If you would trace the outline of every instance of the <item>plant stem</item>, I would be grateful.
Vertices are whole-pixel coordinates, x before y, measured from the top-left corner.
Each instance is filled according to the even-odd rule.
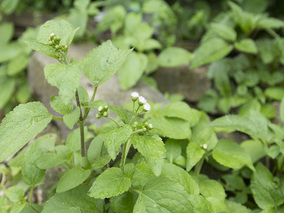
[[[84,140],[85,142],[84,135],[84,120],[82,115],[83,113],[82,114],[82,109],[80,103],[79,97],[78,90],[76,90],[76,101],[77,105],[80,109],[79,124],[80,128],[80,132],[81,148],[81,156],[84,157],[85,157],[85,144]]]
[[[129,138],[126,143],[123,145],[123,149],[121,161],[120,166],[121,169],[124,173],[124,167],[127,156],[131,145],[131,141]]]
[[[63,121],[63,118],[53,116],[53,118],[51,119],[55,120],[59,120]]]
[[[95,86],[93,94],[90,100],[91,103],[94,99],[97,91],[98,86]],[[86,108],[84,115],[84,121],[86,119],[88,115],[91,108]]]
[[[112,117],[108,116],[107,117],[120,127],[120,126]]]
[[[35,212],[40,213],[40,211],[39,211],[32,206],[33,205],[29,205]]]
[[[196,164],[195,169],[195,174],[198,175],[199,175],[204,161],[204,157],[202,157],[202,159]]]
[[[30,194],[29,201],[31,206],[32,206],[32,202],[33,192],[34,187],[32,186],[30,190]]]

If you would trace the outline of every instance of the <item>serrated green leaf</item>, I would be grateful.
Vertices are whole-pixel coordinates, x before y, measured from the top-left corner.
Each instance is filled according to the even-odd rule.
[[[20,104],[19,106],[15,107],[13,111],[7,114],[3,120],[0,126],[0,150],[4,150],[0,154],[0,162],[4,160],[11,155],[15,153],[19,150],[34,137],[44,129],[52,119],[52,116],[44,106],[41,102],[31,102],[26,104]]]
[[[257,204],[260,208],[264,209],[272,207],[276,207],[284,203],[284,196],[280,189],[275,185],[273,176],[267,168],[260,163],[256,165],[256,172],[253,174],[251,182],[251,188],[254,199]]]
[[[64,163],[65,159],[60,155],[55,153],[46,153],[37,158],[35,162],[34,162],[37,167],[41,169],[46,169],[54,167],[59,165],[63,163]]]
[[[164,161],[165,155],[165,148],[161,138],[156,135],[143,135],[134,134],[131,138],[132,143],[135,149],[137,149],[145,158],[147,162],[147,163],[151,165],[152,170],[156,176],[159,176],[161,172]]]
[[[59,181],[57,185],[56,191],[57,193],[61,193],[67,191],[76,187],[82,183],[90,176],[91,172],[91,170],[85,170],[81,168],[73,168],[71,169],[65,173],[64,174]]]
[[[181,119],[175,118],[168,118],[160,116],[159,117],[155,117],[149,120],[149,123],[152,123],[155,129],[157,129],[162,136],[171,138],[176,139],[185,139],[190,138],[191,134],[191,132],[189,122]]]
[[[265,156],[265,153],[263,145],[260,141],[256,140],[247,140],[241,143],[241,147],[249,154],[252,161],[254,163],[260,159]]]
[[[226,190],[234,191],[238,190],[241,191],[245,189],[246,187],[246,186],[242,177],[236,175],[230,174],[225,174],[227,175],[223,175],[222,178],[223,179],[226,181],[226,186],[225,184]]]
[[[201,45],[194,54],[194,56],[192,60],[191,61],[191,65],[190,65],[192,69],[199,66],[221,59],[231,52],[233,48],[233,46],[227,43],[223,40],[219,38],[213,38],[201,44]]]
[[[11,97],[15,89],[16,84],[15,79],[11,78],[1,78],[0,81],[0,109],[4,107],[7,104]]]
[[[15,203],[22,201],[25,199],[25,190],[16,185],[12,186],[6,189],[5,190],[4,192],[6,197],[11,201]]]
[[[235,31],[230,27],[224,24],[220,23],[212,23],[211,25],[211,29],[219,36],[228,41],[231,41],[232,42],[236,40],[237,35]]]
[[[131,50],[122,50],[118,49],[112,45],[111,41],[110,40],[103,43],[103,44],[96,48],[91,51],[84,60],[84,73],[88,79],[92,82],[97,86],[101,85],[103,83],[108,80],[111,76],[115,74],[116,72],[126,60]]]
[[[186,166],[186,170],[189,171],[199,162],[205,153],[205,151],[197,144],[193,142],[189,143],[186,149],[187,159]]]
[[[115,212],[132,213],[133,213],[134,203],[134,197],[132,193],[131,192],[127,192],[121,195],[116,196],[118,197],[113,197],[110,199],[111,205]]]
[[[56,52],[54,48],[51,46],[47,44],[41,43],[37,41],[33,40],[25,40],[25,42],[30,48],[39,52],[48,56],[55,58],[57,58],[56,56]]]
[[[135,185],[139,185],[143,186],[148,182],[150,178],[154,177],[154,172],[153,174],[152,169],[150,165],[144,162],[142,163],[140,163],[135,166],[135,169],[132,181],[132,185],[137,186]]]
[[[100,198],[102,199],[111,197],[119,195],[128,190],[131,186],[131,179],[125,176],[123,172],[120,168],[113,167],[106,170],[95,180],[90,189],[88,195],[95,198]]]
[[[220,183],[215,180],[212,180],[208,179],[206,180],[201,180],[199,183],[200,192],[205,198],[214,197],[220,200],[225,200],[226,195],[223,187]]]
[[[131,120],[134,115],[135,117],[135,114],[126,110],[126,109],[113,105],[108,107],[110,108],[109,109],[113,111],[121,118],[124,123],[130,123]]]
[[[90,213],[88,212],[103,213],[104,211],[103,204],[103,200],[100,200],[92,198],[87,195],[88,187],[84,185],[82,185],[74,189],[61,193],[57,193],[46,202],[43,209],[42,213],[76,213]]]
[[[59,113],[64,115],[67,114],[71,113],[73,109],[73,105],[71,101],[71,100],[66,103],[65,104],[60,96],[51,96],[50,100],[50,104],[52,108],[52,109]]]
[[[77,121],[79,120],[80,114],[80,108],[78,107],[76,107],[74,111],[70,113],[63,116],[63,121],[69,129],[72,129]]]
[[[121,148],[121,145],[125,143],[126,141],[130,136],[132,132],[132,128],[128,125],[124,125],[124,126],[117,128],[113,129],[110,131],[99,134],[99,138],[100,136],[103,140],[107,149],[109,154],[114,161],[119,152]]]
[[[81,75],[82,71],[82,67],[80,62],[74,62],[72,63],[67,65],[63,64],[53,64],[47,65],[44,69],[45,76],[47,80],[52,86],[56,86],[59,90],[59,96],[61,96],[63,102],[66,103],[73,97],[76,91],[80,84]]]
[[[76,32],[79,29],[74,29],[72,25],[68,22],[63,20],[50,20],[41,25],[41,26],[38,33],[37,40],[38,41],[43,44],[48,44],[49,40],[48,39],[50,34],[53,33],[54,33],[56,37],[61,37],[60,44],[67,45],[68,48],[70,45]]]
[[[200,114],[198,111],[194,111],[189,105],[184,102],[175,102],[167,105],[163,108],[161,112],[163,116],[168,117],[173,117],[189,121],[191,123],[197,123],[199,119]]]
[[[242,148],[236,143],[230,140],[226,139],[221,139],[218,143],[215,149],[213,150],[212,155],[215,160],[222,165],[226,166],[230,168],[239,168],[245,165],[247,165],[250,169],[254,171],[255,170],[249,155],[245,152],[246,151]]]
[[[282,87],[268,87],[265,91],[265,93],[264,91],[266,97],[271,98],[271,99],[281,101],[284,96],[284,88]]]
[[[173,163],[176,158],[181,155],[181,148],[180,144],[178,140],[170,139],[169,139],[165,142],[166,154],[166,158],[170,161],[168,162]]]
[[[134,86],[138,81],[139,80],[146,69],[148,62],[148,60],[145,54],[141,53],[131,52],[119,70],[118,74],[118,78],[121,88],[125,90],[130,88]]]
[[[168,47],[161,52],[158,57],[158,62],[160,66],[165,67],[172,67],[181,66],[189,63],[189,62],[192,57],[192,53],[182,48],[176,47]]]
[[[243,52],[252,54],[256,54],[258,51],[257,47],[255,43],[252,39],[250,39],[246,38],[248,39],[244,39],[239,42],[235,43],[235,48],[240,51]]]
[[[199,193],[199,187],[197,182],[192,178],[190,174],[189,174],[183,169],[175,165],[166,163],[168,164],[164,164],[162,172],[162,175],[175,181],[184,187],[185,191],[187,191],[188,194],[194,194],[198,195]]]
[[[233,213],[241,213],[239,212],[246,213],[251,213],[251,210],[242,205],[238,203],[232,202],[234,201],[225,200],[225,203],[228,209],[227,213],[228,212]]]

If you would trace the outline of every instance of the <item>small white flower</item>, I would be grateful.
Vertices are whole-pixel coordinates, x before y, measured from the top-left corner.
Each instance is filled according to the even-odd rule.
[[[202,148],[203,146],[203,149],[207,149],[208,145],[207,147],[207,144],[203,144]]]
[[[131,95],[131,97],[138,98],[139,96],[140,95],[136,92],[132,92]]]
[[[99,106],[98,109],[99,112],[103,111],[103,107],[101,106]]]
[[[145,111],[147,111],[151,110],[151,108],[150,104],[146,103],[143,105]]]
[[[138,100],[141,105],[142,103],[142,105],[147,103],[146,99],[142,96],[139,96]]]
[[[51,33],[50,36],[50,37],[54,37],[55,35],[55,33]]]

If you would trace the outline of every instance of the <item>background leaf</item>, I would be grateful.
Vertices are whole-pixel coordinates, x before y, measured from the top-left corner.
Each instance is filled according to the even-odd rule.
[[[26,104],[20,104],[19,106],[15,107],[13,111],[9,112],[3,120],[0,126],[0,150],[2,150],[0,154],[0,162],[4,160],[11,155],[15,153],[19,150],[34,137],[44,129],[52,119],[52,116],[44,106],[41,102],[31,102]]]
[[[158,57],[158,62],[160,66],[165,67],[173,67],[180,66],[188,64],[191,58],[192,58],[192,54],[188,51],[182,48],[176,47],[168,47],[161,52]]]

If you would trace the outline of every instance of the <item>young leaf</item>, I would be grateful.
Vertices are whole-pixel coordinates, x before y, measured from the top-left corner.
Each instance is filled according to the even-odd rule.
[[[188,171],[189,171],[198,163],[205,153],[205,151],[197,144],[193,142],[189,143],[186,149],[187,158],[186,169]]]
[[[130,112],[123,108],[113,105],[108,107],[110,108],[108,109],[110,109],[116,113],[122,120],[125,123],[130,123],[130,122],[132,118],[133,115],[134,117],[134,113]]]
[[[120,168],[112,167],[113,168],[109,168],[106,170],[95,180],[90,189],[88,195],[95,198],[100,198],[102,199],[111,197],[119,195],[128,190],[131,186],[131,179],[125,176],[123,172]]]
[[[73,109],[73,105],[71,101],[71,100],[66,103],[65,104],[60,96],[51,96],[50,100],[50,104],[52,108],[52,109],[59,113],[64,115],[67,114],[71,113]]]
[[[64,174],[59,181],[57,185],[56,192],[59,193],[67,191],[76,187],[82,183],[90,176],[91,172],[91,170],[85,170],[81,168],[73,168],[71,169],[65,173]]]
[[[265,96],[274,100],[276,100],[281,101],[284,96],[284,88],[282,87],[268,87],[265,91]]]
[[[241,147],[249,154],[252,161],[254,163],[260,159],[265,156],[265,153],[263,145],[260,141],[256,140],[247,140],[241,143]]]
[[[212,154],[214,159],[219,163],[222,165],[232,168],[239,168],[245,165],[247,165],[250,169],[254,171],[255,170],[249,155],[236,143],[230,140],[225,139],[221,139],[218,143]]]
[[[230,27],[224,24],[220,23],[215,23],[211,24],[211,29],[219,36],[228,41],[233,42],[236,40],[237,35],[235,31]]]
[[[166,158],[170,161],[168,162],[173,163],[176,158],[181,155],[181,150],[182,152],[180,144],[178,140],[170,139],[169,139],[165,142],[166,154]]]
[[[158,62],[160,66],[165,67],[175,67],[184,65],[188,64],[190,60],[192,57],[192,53],[182,48],[176,47],[168,47],[161,52],[158,57]]]
[[[101,155],[102,150],[103,146],[103,141],[101,137],[95,137],[91,142],[89,147],[88,150],[87,155],[88,153],[88,158],[91,162],[95,160],[95,159],[100,157]]]
[[[219,38],[213,38],[209,40],[201,44],[201,45],[194,54],[194,56],[192,60],[191,61],[191,67],[192,69],[199,66],[221,59],[231,52],[233,48],[233,46],[227,43],[223,40]]]
[[[103,204],[103,200],[99,200],[97,199],[91,198],[87,195],[88,187],[84,185],[82,185],[78,187],[68,191],[61,193],[57,193],[46,202],[43,209],[42,213],[76,213],[87,213],[91,212],[102,213],[104,212]]]
[[[243,52],[247,53],[256,54],[258,52],[257,47],[255,43],[252,39],[244,39],[239,42],[235,43],[235,48],[240,51]]]
[[[122,89],[128,89],[134,86],[138,81],[140,79],[146,68],[148,63],[148,60],[145,54],[141,53],[131,52],[121,67],[118,73],[118,79]]]
[[[1,78],[0,81],[0,109],[4,109],[3,108],[8,102],[13,94],[13,93],[15,89],[16,83],[15,79],[11,78]]]
[[[30,48],[39,52],[45,55],[55,58],[57,58],[56,54],[56,50],[51,46],[47,44],[41,43],[37,41],[33,40],[25,40],[25,42]],[[48,42],[48,37],[46,39]]]
[[[124,125],[124,126],[117,128],[110,130],[112,131],[102,133],[98,135],[103,139],[103,140],[107,149],[109,154],[114,161],[119,152],[121,148],[121,144],[125,143],[126,141],[130,136],[132,132],[132,128],[128,125]]]
[[[53,64],[47,65],[44,69],[45,76],[47,80],[52,86],[56,86],[59,90],[59,96],[61,96],[63,103],[67,104],[74,95],[76,91],[76,90],[79,86],[80,82],[82,69],[81,64],[80,62],[74,62],[72,63],[67,65],[63,64]]]
[[[205,198],[214,197],[220,200],[225,200],[226,195],[223,187],[220,183],[215,180],[212,180],[208,179],[206,180],[201,180],[199,183],[200,192]]]
[[[147,135],[143,135],[134,134],[131,138],[134,148],[136,148],[145,158],[148,164],[150,164],[155,175],[158,176],[160,175],[164,161],[165,155],[165,149],[164,144],[161,139],[161,138],[156,135],[151,135],[153,136]]]
[[[46,153],[40,156],[40,157],[36,159],[35,164],[38,168],[42,169],[46,169],[54,167],[59,165],[63,163],[64,163],[65,159],[60,155],[56,153]]]
[[[0,154],[0,162],[4,160],[11,155],[15,153],[19,150],[34,137],[44,129],[52,119],[52,116],[44,106],[41,102],[31,102],[26,104],[20,104],[19,106],[15,107],[13,111],[8,113],[1,123],[0,128],[0,150],[2,150]]]
[[[6,197],[11,201],[15,203],[22,201],[25,199],[25,190],[16,185],[12,186],[6,189],[5,190],[4,192]]]
[[[80,109],[79,107],[75,107],[77,108],[72,112],[69,114],[64,115],[63,117],[63,121],[69,129],[72,129],[77,121],[79,120],[80,114]]]
[[[116,72],[126,60],[128,55],[131,51],[132,50],[122,50],[118,49],[112,45],[111,41],[110,40],[103,43],[103,44],[96,48],[91,51],[84,60],[83,62],[85,66],[84,69],[84,73],[88,79],[92,82],[97,86],[101,85],[103,83],[108,80],[111,76],[115,74]]]
[[[260,163],[256,165],[256,171],[253,175],[251,182],[251,188],[254,199],[257,204],[260,208],[264,209],[272,207],[276,207],[284,203],[284,198],[283,194],[279,188],[275,185],[273,176],[267,168]]]

